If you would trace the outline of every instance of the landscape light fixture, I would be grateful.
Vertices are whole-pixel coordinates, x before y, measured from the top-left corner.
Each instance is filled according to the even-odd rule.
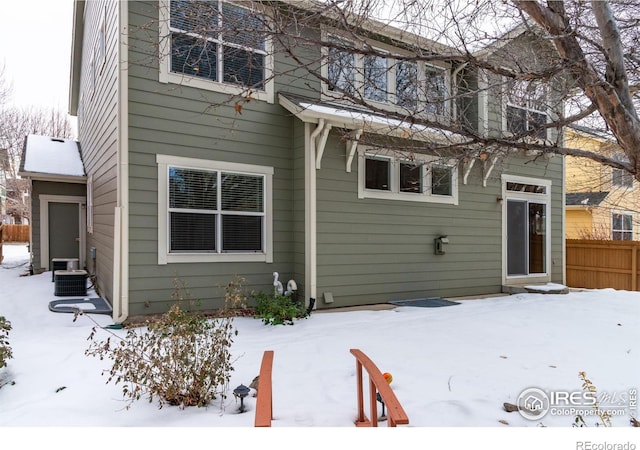
[[[245,411],[244,407],[243,400],[249,393],[250,392],[250,388],[242,384],[240,385],[234,389],[233,393],[236,398],[240,398],[240,403],[241,401],[239,412],[242,413]]]

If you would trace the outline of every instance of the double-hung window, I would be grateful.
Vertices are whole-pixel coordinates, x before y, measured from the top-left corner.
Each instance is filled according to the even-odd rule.
[[[622,169],[612,168],[612,183],[614,187],[625,188],[633,188],[633,176],[628,172]]]
[[[612,240],[633,240],[633,214],[617,213],[614,212],[612,215]]]
[[[264,18],[256,11],[221,0],[198,1],[180,0],[164,0],[164,6],[161,10],[161,29],[162,37],[160,82],[175,82],[227,93],[243,93],[249,91],[257,98],[269,100],[268,92],[273,88],[270,79],[272,63],[267,40],[262,32]]]
[[[268,167],[226,163],[158,155],[159,197],[159,263],[207,261],[269,261],[271,249],[271,180],[273,169]]]
[[[516,80],[512,80],[507,83],[506,102],[506,128],[508,132],[516,135],[528,133],[530,136],[541,139],[547,139],[547,129],[543,127],[547,124],[548,116],[547,87],[542,83],[534,81],[528,82]]]
[[[383,152],[369,153],[365,150],[359,153],[359,198],[374,198],[454,204],[458,203],[457,180],[457,170],[455,161],[446,161],[425,156],[415,157],[410,160],[397,157]]]

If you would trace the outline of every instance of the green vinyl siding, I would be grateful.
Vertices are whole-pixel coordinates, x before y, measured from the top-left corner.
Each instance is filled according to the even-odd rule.
[[[133,24],[129,54],[129,214],[129,298],[131,316],[165,311],[173,302],[174,282],[184,283],[191,298],[199,301],[198,308],[213,309],[224,305],[224,288],[236,275],[246,279],[245,291],[273,290],[273,272],[278,271],[283,283],[294,277],[295,244],[294,235],[294,159],[292,142],[294,120],[277,104],[255,101],[243,103],[241,114],[237,113],[227,95],[158,81],[158,61],[149,58],[150,44],[144,41],[143,24],[155,23],[158,11],[144,2],[129,2],[130,20]],[[158,211],[158,174],[156,154],[273,167],[273,263],[241,262],[181,263],[158,264],[158,213],[161,221],[167,212]]]
[[[459,205],[446,205],[395,200],[359,199],[357,193],[358,185],[357,166],[354,162],[351,174],[345,171],[345,144],[333,133],[327,144],[318,176],[318,224],[318,308],[380,303],[394,300],[438,296],[443,297],[498,293],[502,287],[502,206],[496,199],[501,196],[500,173],[552,179],[552,260],[558,262],[552,266],[552,280],[562,282],[562,236],[561,193],[562,159],[556,158],[535,163],[525,156],[513,158],[496,168],[483,188],[481,164],[474,167],[465,186],[459,176]],[[445,246],[446,255],[434,255],[434,237],[448,235],[450,243]],[[322,302],[324,291],[333,293],[334,303],[327,305]]]
[[[97,284],[96,289],[101,295],[113,303],[114,237],[114,224],[117,195],[118,109],[118,93],[119,59],[118,49],[120,32],[118,26],[119,2],[101,0],[84,3],[84,27],[81,84],[81,94],[78,107],[78,130],[85,172],[93,177],[93,232],[87,234],[87,268],[90,273],[96,275]],[[99,28],[104,22],[105,44],[104,64],[99,59]],[[92,247],[96,249],[96,260],[92,259],[88,250]],[[91,68],[92,57],[95,67]],[[90,86],[93,78],[93,90]]]
[[[305,68],[294,69],[294,59],[283,55],[276,56],[275,104],[254,100],[242,103],[241,113],[234,108],[235,99],[223,94],[160,81],[157,55],[158,9],[153,2],[128,2],[128,45],[120,60],[126,61],[127,101],[123,136],[127,136],[128,192],[123,194],[128,199],[128,298],[130,316],[163,312],[174,302],[174,282],[185,283],[189,297],[200,302],[198,308],[211,309],[223,306],[224,288],[236,275],[246,278],[245,291],[273,290],[273,272],[279,272],[283,284],[292,277],[308,297],[308,184],[306,171],[310,162],[304,140],[316,125],[302,123],[278,105],[277,92],[318,97],[319,83]],[[475,164],[465,185],[459,170],[459,205],[358,198],[357,161],[352,164],[352,173],[345,170],[345,144],[334,130],[327,144],[320,170],[313,169],[317,178],[317,308],[377,303],[406,298],[469,295],[500,292],[502,281],[502,205],[495,200],[502,194],[501,173],[551,179],[552,280],[562,282],[562,161],[558,158],[533,162],[531,157],[517,156],[500,163],[482,186],[482,164]],[[273,263],[237,262],[158,264],[158,223],[167,212],[158,210],[158,154],[273,167]],[[106,2],[109,32],[107,65],[93,99],[83,102],[81,136],[88,173],[94,173],[94,234],[89,236],[89,246],[98,247],[97,271],[99,287],[109,296],[113,280],[114,211],[117,197],[117,60],[117,2]],[[502,125],[502,105],[492,101],[488,106],[488,126],[500,132]],[[472,127],[485,120],[476,98],[464,104]],[[433,238],[442,235],[450,236],[445,255],[433,255]],[[317,65],[321,51],[317,47],[299,48],[300,57]],[[102,3],[86,2],[89,21]],[[325,305],[323,292],[332,292],[335,303]],[[469,90],[475,88],[474,74],[465,73],[471,79]],[[495,92],[488,98],[499,99],[501,93]]]

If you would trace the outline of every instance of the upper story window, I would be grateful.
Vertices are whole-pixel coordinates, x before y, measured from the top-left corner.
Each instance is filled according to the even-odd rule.
[[[355,54],[333,47],[328,50],[327,61],[327,68],[328,72],[327,77],[329,80],[328,90],[332,91],[343,91],[351,94],[355,93]],[[332,39],[337,45],[341,44],[340,40]]]
[[[457,170],[455,162],[442,161],[427,156],[423,156],[409,160],[382,153],[373,154],[362,150],[359,155],[359,198],[376,198],[415,201],[457,204],[458,200],[457,183]]]
[[[626,171],[622,169],[612,168],[612,183],[614,187],[629,188],[633,188],[633,179],[634,181],[633,175]]]
[[[612,213],[612,240],[633,240],[633,214],[616,213]]]
[[[272,72],[272,57],[269,51],[270,44],[261,32],[263,28],[263,18],[256,11],[221,0],[198,1],[180,0],[165,0],[165,8],[161,8],[161,32],[162,36],[160,82],[174,82],[232,94],[241,94],[250,91],[256,98],[273,101],[271,76]]]
[[[340,37],[328,36],[329,41],[335,43],[338,48],[331,47],[326,50],[326,76],[325,93],[334,100],[344,94],[362,98],[383,105],[408,109],[421,113],[444,117],[447,113],[447,96],[449,79],[445,68],[420,62],[400,60],[379,55],[362,54],[346,50],[354,46]],[[380,54],[385,50],[376,49]]]
[[[272,247],[271,216],[271,180],[274,169],[266,167],[210,161],[158,155],[159,185],[159,262],[238,261],[269,261]]]
[[[547,124],[548,119],[547,108],[548,103],[547,100],[548,93],[547,88],[544,84],[537,82],[526,82],[515,80],[511,80],[507,83],[506,100],[506,130],[511,133],[516,134],[529,133],[533,137],[543,139],[547,139],[547,129],[541,127]]]

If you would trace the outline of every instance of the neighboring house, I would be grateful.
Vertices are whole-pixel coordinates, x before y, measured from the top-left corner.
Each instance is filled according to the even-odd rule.
[[[609,167],[584,158],[566,157],[565,163],[566,177],[566,237],[570,239],[627,240],[640,240],[640,187],[631,174],[620,169]],[[573,126],[565,128],[565,141],[567,146],[595,152],[625,161],[626,157],[613,139],[586,128]]]
[[[231,42],[218,35],[206,59],[222,65],[215,70],[191,60],[185,49],[193,43],[193,30],[166,2],[120,1],[75,1],[70,112],[78,117],[79,138],[86,177],[86,236],[87,270],[95,276],[97,290],[112,303],[116,323],[134,315],[163,312],[173,303],[174,279],[184,282],[202,309],[222,307],[225,287],[237,274],[247,279],[247,289],[273,290],[273,272],[279,272],[281,280],[295,279],[305,302],[323,308],[380,303],[403,299],[500,293],[508,285],[563,281],[563,159],[522,155],[502,160],[487,152],[471,163],[419,155],[411,164],[395,155],[360,144],[361,135],[430,140],[439,139],[433,131],[398,124],[363,109],[332,100],[333,94],[320,80],[304,77],[294,70],[273,70],[292,65],[292,58],[269,53],[270,42]],[[433,84],[433,116],[445,120],[453,109],[446,97],[462,68],[454,61],[397,66],[396,84],[387,86],[395,99],[380,97],[375,85],[361,88],[387,107],[425,100],[412,94],[411,81],[425,78]],[[465,109],[469,126],[491,133],[515,132],[545,119],[547,113],[515,96],[502,103],[503,91],[470,99]],[[298,57],[314,62],[328,57],[327,77],[339,87],[345,73],[336,55],[307,47]],[[243,91],[242,82],[260,86],[239,113],[233,104],[211,107]],[[414,37],[387,28],[376,44],[393,52],[402,50],[389,44]],[[470,73],[467,84],[491,83],[490,79]],[[365,71],[393,60],[362,61]],[[252,60],[252,69],[235,71],[239,62]],[[242,20],[245,9],[225,4]],[[445,47],[427,42],[428,50],[439,51]],[[499,59],[503,47],[485,55]],[[222,48],[236,48],[236,55],[222,54]],[[345,141],[340,131],[347,129],[352,137]],[[328,30],[304,30],[308,33],[332,33]]]

